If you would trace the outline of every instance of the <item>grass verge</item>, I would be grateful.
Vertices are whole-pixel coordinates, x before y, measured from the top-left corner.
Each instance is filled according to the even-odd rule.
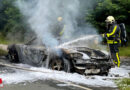
[[[124,79],[115,80],[115,82],[117,85],[119,89],[120,90],[130,90],[130,78],[122,78]]]
[[[126,47],[120,47],[119,49],[120,51],[119,52],[120,56],[125,56],[130,57],[130,42],[129,45]]]
[[[4,56],[8,54],[8,52],[2,49],[0,49],[0,56]]]
[[[9,41],[5,39],[5,38],[0,32],[0,44],[9,44]]]

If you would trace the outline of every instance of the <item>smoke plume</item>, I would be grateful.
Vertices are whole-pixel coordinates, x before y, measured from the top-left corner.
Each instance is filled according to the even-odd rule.
[[[17,0],[16,3],[17,6],[20,10],[23,15],[25,15],[26,19],[29,24],[31,28],[36,34],[38,38],[42,40],[42,43],[46,45],[47,47],[51,47],[52,48],[59,45],[59,43],[62,43],[62,42],[72,40],[85,35],[96,34],[97,34],[96,29],[91,25],[86,25],[85,22],[84,17],[87,12],[88,7],[89,8],[93,8],[94,2],[93,4],[92,0]],[[59,34],[62,30],[64,27],[63,35],[60,36]],[[56,20],[59,18],[57,17],[62,17],[62,20],[60,21]],[[59,42],[58,38],[60,37],[60,42]]]

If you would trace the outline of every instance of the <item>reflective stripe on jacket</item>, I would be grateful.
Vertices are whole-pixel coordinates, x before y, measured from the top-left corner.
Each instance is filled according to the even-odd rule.
[[[117,31],[117,25],[115,25],[113,30],[112,31],[112,32],[106,34],[108,38],[109,37],[115,35],[115,34]]]
[[[110,44],[116,44],[121,43],[121,40],[117,41],[111,40],[107,40],[107,43]]]
[[[62,36],[64,33],[66,26],[64,25],[63,29],[60,31],[59,36]]]
[[[110,28],[108,33],[106,33],[107,39],[108,37],[107,43],[110,44],[114,44],[121,43],[120,37],[120,33],[121,31],[119,25],[115,24],[113,24]]]

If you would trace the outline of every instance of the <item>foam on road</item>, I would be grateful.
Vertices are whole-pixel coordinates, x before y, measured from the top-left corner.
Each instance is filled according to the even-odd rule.
[[[15,72],[11,73],[4,73],[0,75],[0,76],[3,80],[4,84],[17,84],[23,82],[33,82],[39,80],[50,80],[55,79],[64,81],[68,81],[78,84],[88,85],[96,87],[102,86],[103,87],[116,87],[115,83],[113,81],[114,78],[121,77],[119,78],[123,77],[127,77],[129,78],[130,69],[125,69],[127,66],[125,68],[123,67],[119,68],[115,67],[117,68],[112,68],[110,71],[109,75],[107,76],[96,76],[98,75],[92,76],[85,76],[75,73],[70,73],[54,71],[48,69],[42,68],[33,67],[28,65],[22,64],[16,64],[21,67],[25,67],[30,69],[32,70],[36,70],[41,71],[48,72],[50,73],[33,72],[26,71],[14,69]]]

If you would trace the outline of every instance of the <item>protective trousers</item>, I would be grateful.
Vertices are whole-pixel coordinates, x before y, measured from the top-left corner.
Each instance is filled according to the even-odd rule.
[[[118,46],[120,45],[116,44],[109,44],[110,51],[111,57],[112,58],[114,63],[119,67],[120,67],[120,62],[119,53]]]

